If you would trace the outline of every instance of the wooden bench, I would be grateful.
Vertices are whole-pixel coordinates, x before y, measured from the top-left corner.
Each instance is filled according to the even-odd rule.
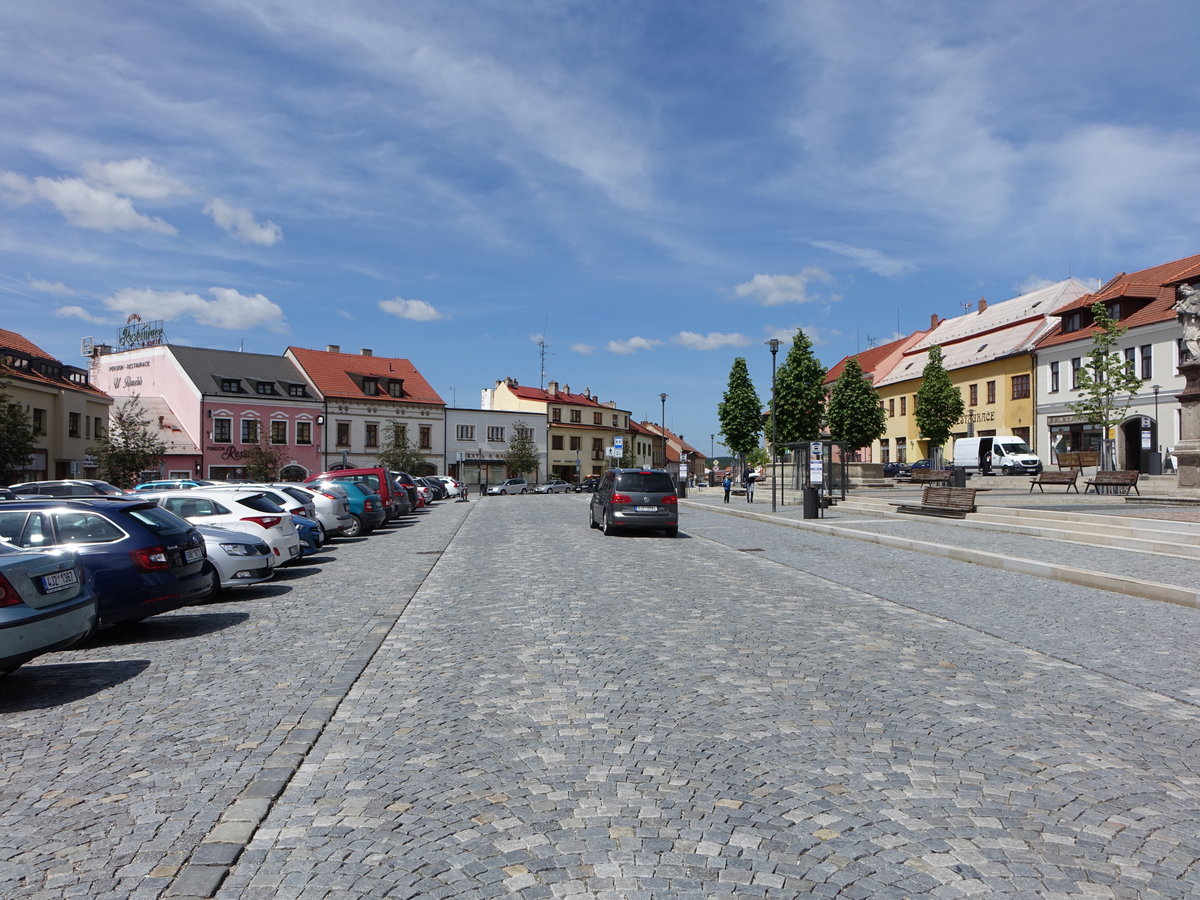
[[[889,505],[897,507],[899,512],[915,514],[960,518],[965,518],[967,513],[976,511],[975,500],[977,489],[971,488],[925,486],[923,490],[922,498],[920,506],[894,502]]]
[[[911,482],[915,484],[933,484],[948,485],[951,477],[951,470],[918,470],[911,473]]]
[[[1030,494],[1036,485],[1040,492],[1044,493],[1044,485],[1066,485],[1065,494],[1073,489],[1078,493],[1077,480],[1079,474],[1078,470],[1052,472],[1043,470],[1036,478],[1030,480]]]
[[[1085,482],[1085,494],[1089,488],[1096,488],[1096,493],[1100,493],[1099,487],[1112,488],[1114,493],[1128,494],[1131,489],[1141,495],[1136,485],[1141,473],[1137,470],[1112,470],[1108,471],[1098,471],[1093,478]]]
[[[1062,451],[1057,454],[1056,462],[1060,470],[1067,469],[1079,470],[1085,467],[1096,467],[1099,463],[1099,451]]]

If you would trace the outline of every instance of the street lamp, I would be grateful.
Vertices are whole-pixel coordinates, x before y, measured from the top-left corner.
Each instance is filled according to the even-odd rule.
[[[1154,467],[1156,474],[1162,474],[1162,459],[1160,439],[1159,414],[1158,407],[1158,399],[1161,386],[1157,384],[1152,384],[1151,389],[1154,395],[1154,436],[1155,454],[1157,461]]]
[[[666,442],[665,419],[665,402],[668,396],[666,393],[660,393],[661,411],[660,424],[660,428],[662,439],[662,464],[664,469],[666,469]]]
[[[770,348],[772,360],[772,386],[771,415],[770,419],[771,429],[770,437],[772,466],[771,473],[771,504],[772,512],[776,511],[777,454],[776,447],[776,359],[781,340],[773,338],[764,343]]]

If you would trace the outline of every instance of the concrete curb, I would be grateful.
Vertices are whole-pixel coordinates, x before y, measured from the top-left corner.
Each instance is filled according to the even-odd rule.
[[[903,550],[931,555],[1066,583],[1200,609],[1200,590],[1138,579],[1122,575],[1085,570],[1063,565],[931,542],[908,539],[850,528],[823,524],[815,520],[793,520],[774,515],[720,507],[681,500],[679,505],[817,533],[843,537]]]

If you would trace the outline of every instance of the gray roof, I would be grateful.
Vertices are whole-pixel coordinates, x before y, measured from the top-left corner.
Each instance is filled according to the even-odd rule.
[[[158,436],[166,443],[166,455],[192,455],[200,453],[200,449],[184,429],[180,420],[163,397],[137,395],[136,399],[152,425],[157,422],[159,429]],[[114,411],[120,409],[123,404],[134,396],[114,396]]]
[[[241,398],[270,396],[274,400],[315,402],[321,400],[300,369],[288,357],[224,350],[168,345],[169,350],[191,380],[203,394]],[[291,397],[288,392],[289,385],[302,385],[308,393],[305,398]],[[242,391],[223,390],[222,381],[236,379],[241,385]],[[259,383],[274,384],[275,394],[260,394],[257,387]]]

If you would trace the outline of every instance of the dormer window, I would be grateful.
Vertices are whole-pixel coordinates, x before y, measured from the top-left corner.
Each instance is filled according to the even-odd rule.
[[[241,379],[231,378],[221,378],[220,383],[222,392],[239,393],[245,393],[242,384]]]
[[[1081,311],[1077,310],[1067,314],[1062,317],[1062,332],[1067,333],[1077,331],[1081,328],[1082,322],[1082,315]]]
[[[378,393],[378,379],[374,377],[364,377],[362,380],[362,389],[363,393],[369,396],[376,396]]]
[[[306,386],[301,384],[288,384],[287,388],[289,396],[302,398],[308,396],[308,394]]]
[[[389,396],[398,399],[404,397],[403,380],[399,379],[388,379],[387,390]]]
[[[260,381],[255,383],[256,393],[260,395],[273,395],[277,394],[276,388],[274,382],[268,382]]]

